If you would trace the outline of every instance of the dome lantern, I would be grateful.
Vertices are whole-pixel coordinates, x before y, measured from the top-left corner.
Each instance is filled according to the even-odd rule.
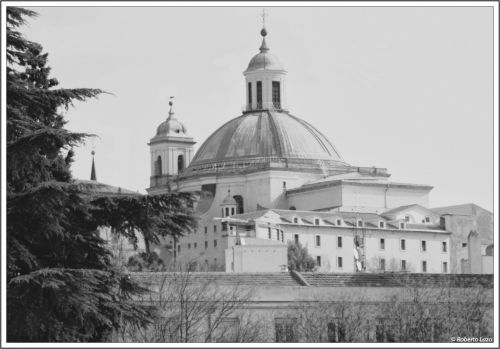
[[[259,49],[261,51],[253,57],[250,61],[247,68],[244,73],[246,84],[246,103],[245,112],[250,112],[260,110],[286,110],[285,79],[287,73],[278,58],[271,53],[266,41],[266,37],[268,32],[264,24],[260,33],[262,37],[262,43]]]
[[[236,214],[237,204],[236,200],[231,195],[231,191],[232,190],[228,189],[228,193],[226,197],[224,199],[221,204],[222,217],[228,217],[233,215]]]

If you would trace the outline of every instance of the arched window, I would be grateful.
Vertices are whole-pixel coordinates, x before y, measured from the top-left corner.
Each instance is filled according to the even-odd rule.
[[[241,195],[236,195],[232,197],[235,199],[235,200],[237,204],[237,208],[236,212],[239,214],[244,213],[244,204],[243,199]]]
[[[177,160],[178,166],[178,172],[181,172],[184,168],[184,159],[183,155],[179,155]]]
[[[162,174],[162,161],[161,156],[158,156],[156,161],[155,162],[155,168],[154,175],[157,176],[161,176]]]

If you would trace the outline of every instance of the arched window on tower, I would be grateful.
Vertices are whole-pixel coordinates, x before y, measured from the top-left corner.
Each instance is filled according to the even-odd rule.
[[[178,166],[178,172],[180,173],[184,168],[184,159],[183,155],[179,155],[177,160]]]
[[[235,200],[237,204],[237,214],[244,213],[244,206],[243,197],[240,195],[236,195],[232,197],[235,199]]]
[[[162,174],[162,161],[161,156],[158,156],[156,161],[155,162],[155,168],[154,175],[157,176],[161,176]]]

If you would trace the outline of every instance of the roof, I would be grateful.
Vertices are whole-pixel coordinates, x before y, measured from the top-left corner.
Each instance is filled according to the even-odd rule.
[[[73,183],[77,185],[82,191],[89,194],[102,195],[141,195],[143,194],[126,189],[106,184],[91,180],[74,180]]]
[[[478,285],[487,288],[493,288],[493,275],[469,274],[387,273],[319,273],[303,272],[294,277],[293,272],[253,273],[198,272],[192,273],[152,272],[130,273],[132,279],[145,284],[158,283],[164,280],[172,280],[180,276],[185,278],[189,277],[190,282],[197,284],[209,282],[219,285],[235,285],[289,287],[382,287],[441,287],[445,285],[449,287],[474,287]]]
[[[432,208],[431,210],[438,214],[446,214],[467,215],[475,215],[478,210],[480,210],[488,212],[492,214],[491,212],[477,205],[472,203],[467,203],[469,204],[464,204],[442,207]]]
[[[247,285],[252,286],[256,285],[263,286],[301,286],[290,273],[286,272],[252,273],[237,273],[215,272],[200,272],[184,273],[162,272],[141,272],[139,273],[131,273],[130,275],[136,280],[145,283],[158,282],[164,280],[172,280],[179,277],[189,278],[193,284],[212,282],[218,285]]]
[[[269,53],[269,49],[266,42],[265,37],[267,35],[267,31],[264,27],[261,31],[261,34],[263,38],[262,43],[260,49],[260,53],[257,54],[251,59],[245,72],[245,74],[250,72],[262,70],[278,70],[283,72],[285,71],[280,61],[274,55]]]
[[[287,194],[296,194],[298,193],[327,188],[339,185],[373,186],[395,188],[393,187],[402,188],[408,188],[425,190],[429,190],[433,188],[432,186],[424,184],[417,184],[397,182],[388,181],[386,172],[381,171],[380,178],[369,177],[365,178],[346,178],[340,177],[340,179],[335,176],[328,177],[317,181],[312,181],[299,187],[287,190]]]
[[[255,220],[263,216],[269,211],[276,213],[281,219],[281,223],[296,224],[289,217],[298,217],[304,222],[314,226],[313,218],[317,217],[323,220],[324,224],[317,227],[332,226],[336,226],[336,222],[334,221],[337,217],[342,219],[344,223],[343,227],[356,227],[355,220],[360,219],[365,223],[364,228],[391,229],[395,229],[400,230],[398,222],[392,221],[379,214],[364,212],[352,212],[336,211],[328,212],[291,210],[268,209],[270,210],[262,210],[240,214],[233,215],[229,219],[248,220]],[[406,227],[402,232],[416,230],[448,234],[451,232],[444,230],[440,225],[420,224],[408,224],[407,222]],[[379,228],[378,223],[382,221],[386,222],[386,228]]]
[[[321,161],[334,161],[342,165],[346,165],[341,156],[330,141],[319,131],[307,122],[286,112],[259,111],[244,114],[231,120],[222,126],[209,136],[199,149],[190,164],[188,169],[193,169],[201,165],[209,163],[222,163],[235,160],[243,160],[247,161],[273,159],[308,159],[313,161],[319,169],[322,165]]]
[[[429,287],[442,287],[446,285],[450,287],[473,287],[477,285],[489,288],[493,288],[493,275],[463,274],[444,274],[410,273],[347,273],[343,274],[323,273],[301,273],[306,282],[315,287],[400,287],[404,286]]]

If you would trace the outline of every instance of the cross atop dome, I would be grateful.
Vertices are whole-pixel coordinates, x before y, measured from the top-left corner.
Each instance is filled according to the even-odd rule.
[[[168,112],[169,116],[168,117],[169,119],[175,114],[173,110],[173,100],[175,96],[170,96],[169,103],[170,108],[169,110],[169,114]]]

